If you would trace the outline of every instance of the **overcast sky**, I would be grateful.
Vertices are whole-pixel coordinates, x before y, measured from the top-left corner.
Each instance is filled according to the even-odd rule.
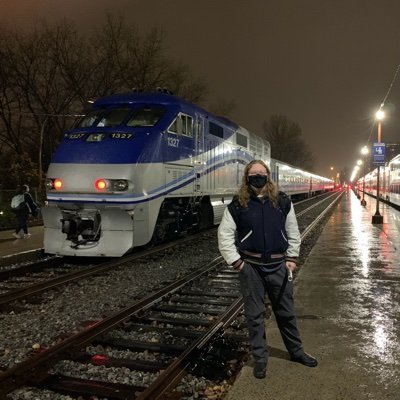
[[[353,169],[362,146],[375,141],[377,136],[374,115],[388,91],[400,61],[400,0],[394,0],[139,0],[0,0],[0,22],[10,27],[28,26],[42,18],[57,21],[65,16],[87,30],[103,22],[105,10],[123,16],[144,32],[155,26],[161,26],[165,29],[169,56],[187,63],[195,75],[204,77],[209,87],[209,102],[214,103],[219,99],[234,100],[236,107],[231,119],[255,133],[261,133],[263,121],[279,112],[301,125],[304,139],[317,158],[316,172],[329,177],[329,167]],[[386,101],[392,110],[383,123],[383,142],[400,142],[400,73]]]

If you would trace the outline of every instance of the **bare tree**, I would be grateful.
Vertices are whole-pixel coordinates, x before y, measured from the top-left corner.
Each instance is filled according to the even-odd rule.
[[[206,91],[206,85],[202,79],[194,77],[190,72],[188,66],[180,62],[173,62],[166,57],[166,50],[164,46],[165,33],[159,28],[153,28],[147,35],[142,36],[135,27],[127,27],[123,18],[107,15],[105,23],[92,39],[93,52],[97,58],[97,64],[94,70],[94,80],[103,83],[106,76],[109,81],[109,90],[116,91],[128,91],[134,88],[143,91],[153,91],[158,87],[167,88],[175,94],[195,103],[201,102]],[[98,95],[106,94],[99,88]]]
[[[206,85],[201,79],[193,77],[186,65],[168,60],[164,47],[164,34],[160,29],[154,28],[145,36],[140,35],[136,28],[126,24],[123,19],[107,15],[105,22],[92,36],[88,37],[79,34],[71,23],[65,21],[53,27],[44,22],[28,33],[0,30],[0,143],[21,156],[27,154],[40,167],[43,161],[45,167],[63,131],[71,121],[70,116],[80,113],[87,105],[88,101],[107,94],[131,90],[135,87],[145,91],[155,90],[157,86],[166,87],[190,101],[200,102],[205,95]]]
[[[230,118],[232,114],[236,107],[234,100],[228,100],[223,98],[219,98],[216,102],[209,107],[210,111],[215,114],[226,118]]]
[[[302,138],[302,131],[300,125],[297,123],[292,121],[285,116],[281,115],[272,115],[268,122],[264,121],[263,126],[263,131],[266,138],[271,144],[272,158],[312,171],[314,168],[314,156]]]

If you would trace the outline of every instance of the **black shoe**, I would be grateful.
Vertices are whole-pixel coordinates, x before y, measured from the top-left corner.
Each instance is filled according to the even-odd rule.
[[[262,379],[266,377],[266,367],[267,367],[266,363],[262,362],[255,362],[255,367],[254,365],[253,373],[254,377],[258,379]]]
[[[317,359],[313,357],[306,353],[303,353],[295,357],[292,356],[291,359],[292,361],[297,362],[309,367],[315,367],[319,364],[318,363]]]

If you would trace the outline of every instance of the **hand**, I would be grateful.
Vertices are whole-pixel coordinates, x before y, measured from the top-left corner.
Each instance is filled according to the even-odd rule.
[[[245,263],[243,261],[239,267],[235,269],[235,271],[240,272],[244,267]]]
[[[286,261],[286,268],[291,271],[293,272],[297,267],[297,264],[295,262],[291,261]]]

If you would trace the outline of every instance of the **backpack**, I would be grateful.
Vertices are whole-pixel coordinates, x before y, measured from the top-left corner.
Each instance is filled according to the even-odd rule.
[[[22,208],[25,204],[25,199],[24,194],[20,194],[13,196],[11,200],[11,206],[12,210],[18,210]]]
[[[282,211],[286,219],[286,217],[290,211],[291,207],[291,201],[289,197],[285,192],[279,191],[278,194],[278,206]],[[229,209],[234,220],[236,224],[238,224],[240,209],[241,211],[242,207],[240,204],[237,196],[235,196],[232,201],[232,205]]]

